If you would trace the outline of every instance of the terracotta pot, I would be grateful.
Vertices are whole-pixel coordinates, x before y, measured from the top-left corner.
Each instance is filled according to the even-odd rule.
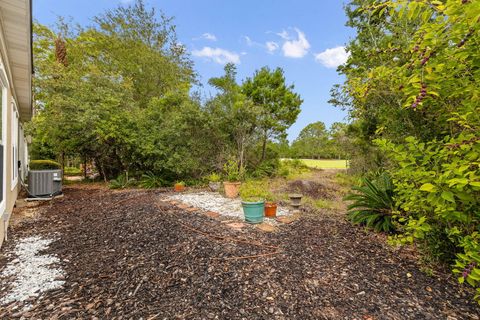
[[[274,202],[266,202],[265,205],[265,217],[271,218],[275,218],[276,216],[277,208],[277,204]]]
[[[181,192],[185,191],[185,186],[180,184],[175,184],[174,187],[175,192]]]
[[[222,183],[224,184],[225,196],[228,198],[233,198],[231,199],[238,197],[240,188],[241,182],[228,182],[226,181]]]

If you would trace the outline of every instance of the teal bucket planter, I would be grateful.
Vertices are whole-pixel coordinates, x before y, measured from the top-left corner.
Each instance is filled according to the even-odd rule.
[[[250,202],[242,201],[242,205],[245,217],[245,221],[249,223],[254,224],[262,223],[264,219],[264,213],[265,201],[261,200],[263,201]]]

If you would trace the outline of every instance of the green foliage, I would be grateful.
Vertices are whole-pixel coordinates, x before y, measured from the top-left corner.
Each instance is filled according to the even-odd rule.
[[[229,159],[224,165],[223,168],[226,180],[229,182],[237,182],[243,180],[244,176],[244,168],[239,166],[239,162],[233,159]]]
[[[395,210],[394,219],[399,233],[390,240],[395,243],[415,243],[429,259],[452,263],[455,258],[455,272],[461,274],[459,281],[475,286],[480,294],[478,269],[480,202],[480,114],[477,107],[480,94],[480,62],[478,49],[480,42],[478,1],[439,1],[390,1],[354,0],[347,6],[348,24],[357,29],[357,38],[347,46],[351,55],[346,65],[339,69],[347,78],[345,85],[334,88],[332,102],[349,110],[354,121],[351,130],[358,153],[365,155],[366,168],[379,163],[391,174],[395,188]],[[370,143],[377,138],[375,146]]]
[[[74,167],[65,167],[64,170],[64,175],[67,176],[79,176],[83,175],[83,171],[78,168]]]
[[[61,165],[59,163],[52,160],[31,160],[29,164],[29,169],[32,170],[52,170],[61,169]]]
[[[272,71],[268,67],[264,67],[255,72],[254,76],[245,80],[242,85],[241,90],[244,95],[250,99],[254,106],[259,107],[257,119],[262,145],[261,161],[265,160],[267,143],[270,138],[280,138],[286,134],[286,130],[295,122],[300,112],[300,107],[303,101],[298,94],[294,92],[294,85],[287,85],[283,70],[280,67]]]
[[[249,202],[263,201],[268,198],[269,199],[272,197],[268,190],[266,182],[261,180],[250,180],[243,183],[240,187],[240,196],[242,201]]]
[[[167,185],[167,184],[162,178],[157,176],[151,172],[146,172],[148,173],[143,174],[141,179],[139,182],[139,186],[142,188],[149,189],[153,189],[162,187]]]
[[[221,175],[217,173],[214,172],[212,173],[205,178],[210,182],[220,182],[221,180]]]
[[[397,203],[400,209],[397,219],[405,224],[401,234],[392,239],[395,243],[408,243],[417,242],[429,259],[437,260],[447,263],[453,263],[456,257],[457,272],[460,265],[468,266],[473,263],[477,263],[476,256],[480,249],[480,243],[476,235],[479,230],[480,194],[480,141],[472,134],[460,134],[457,138],[447,137],[442,141],[434,141],[423,143],[411,137],[407,138],[404,145],[397,145],[384,140],[377,142],[396,164],[391,170],[397,192]],[[479,270],[472,266],[470,273],[474,270]],[[471,283],[477,285],[477,282],[469,281]]]
[[[187,184],[183,181],[178,181],[174,183],[176,184],[174,185],[179,186],[184,186]]]
[[[262,162],[254,168],[254,169],[251,175],[256,178],[268,177],[272,177],[276,175],[278,171],[280,164],[280,160],[276,159],[271,159]]]
[[[75,29],[62,22],[56,31],[35,23],[33,44],[35,73],[34,88],[37,104],[37,115],[27,130],[33,137],[32,154],[54,154],[56,158],[75,156],[94,161],[100,174],[106,179],[127,171],[159,171],[150,164],[154,161],[143,162],[136,154],[137,146],[145,146],[145,139],[140,135],[144,112],[154,98],[167,96],[171,92],[188,97],[193,72],[184,48],[177,41],[171,19],[163,15],[158,16],[153,9],[147,7],[139,0],[129,6],[121,6],[93,19],[94,25],[84,29]],[[64,44],[66,59],[57,58],[55,45],[59,42]],[[168,174],[175,176],[175,170],[169,170]]]
[[[134,178],[129,178],[127,173],[121,173],[117,178],[110,180],[109,184],[109,188],[112,189],[122,189],[135,186],[137,182]]]
[[[394,202],[393,198],[394,192],[394,187],[390,178],[386,173],[373,180],[366,178],[362,179],[362,185],[353,187],[354,193],[351,193],[344,197],[345,201],[354,201],[348,205],[348,218],[352,223],[364,225],[377,231],[390,232],[395,230],[392,220],[392,215],[394,208]]]
[[[290,149],[289,157],[305,159],[345,159],[348,154],[349,139],[347,136],[347,124],[338,122],[332,124],[329,130],[327,130],[323,122],[318,121],[310,124],[303,128],[298,137],[293,142]]]
[[[310,170],[303,161],[302,161],[298,159],[285,159],[280,161],[280,165],[278,169],[277,170],[277,175],[284,178],[290,178],[301,174],[310,171]]]

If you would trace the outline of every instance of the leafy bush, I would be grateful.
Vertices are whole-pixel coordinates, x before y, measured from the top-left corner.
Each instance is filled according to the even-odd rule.
[[[184,181],[179,181],[174,184],[177,186],[185,186],[186,185]]]
[[[310,171],[311,169],[306,166],[304,162],[298,159],[292,159],[294,160],[286,159],[279,162],[279,165],[277,169],[277,173],[276,174],[281,177],[288,178],[292,176],[293,175],[302,174],[302,173]]]
[[[133,178],[128,178],[128,175],[124,174],[121,174],[115,179],[110,180],[109,187],[111,189],[122,189],[133,186],[135,185],[137,181]]]
[[[141,179],[139,183],[139,186],[146,189],[150,189],[159,188],[166,185],[166,183],[161,177],[157,176],[151,172],[146,172],[148,173],[143,174]]]
[[[400,146],[384,140],[378,140],[377,144],[390,156],[394,164],[391,173],[395,185],[397,205],[401,211],[397,211],[397,220],[403,223],[400,234],[391,239],[392,243],[401,244],[417,243],[424,250],[423,254],[428,255],[431,260],[440,260],[446,263],[453,263],[452,259],[456,257],[454,272],[460,274],[459,282],[465,281],[474,286],[479,286],[480,276],[480,239],[478,235],[480,223],[480,162],[478,161],[480,153],[480,139],[473,134],[461,134],[455,138],[446,137],[443,141],[420,142],[411,136]],[[480,298],[480,289],[478,289],[477,298]]]
[[[65,167],[64,171],[64,175],[67,176],[79,176],[83,175],[83,171],[78,168],[74,167]]]
[[[59,163],[52,160],[31,160],[29,166],[30,170],[54,170],[61,169],[61,165]]]
[[[271,177],[277,174],[280,165],[279,164],[279,160],[277,159],[272,159],[261,162],[257,167],[256,167],[252,174],[252,176],[257,178],[266,177]]]
[[[221,175],[218,174],[214,172],[212,173],[205,178],[210,182],[219,182],[221,179]]]
[[[240,188],[240,196],[243,201],[249,202],[253,202],[260,201],[271,198],[271,195],[268,190],[266,182],[262,181],[250,180],[252,181],[247,181],[242,184]]]
[[[362,185],[353,187],[352,190],[357,192],[351,193],[344,197],[344,200],[353,201],[348,207],[348,218],[352,223],[364,225],[377,231],[390,232],[394,231],[394,225],[392,221],[392,215],[394,208],[394,204],[393,195],[394,187],[390,178],[387,174],[383,174],[373,181],[366,178],[362,179]]]
[[[233,159],[230,159],[225,163],[223,167],[225,175],[226,178],[228,182],[236,182],[241,181],[244,177],[244,168],[239,166],[239,162]]]

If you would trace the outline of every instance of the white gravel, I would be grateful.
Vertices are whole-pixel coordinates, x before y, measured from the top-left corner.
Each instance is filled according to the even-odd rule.
[[[47,249],[50,244],[55,240],[47,239],[37,236],[33,236],[19,240],[14,249],[7,254],[11,256],[17,257],[6,265],[0,274],[0,279],[2,283],[2,287],[10,282],[10,278],[15,279],[10,284],[10,289],[5,296],[0,297],[0,304],[7,304],[16,301],[22,302],[31,297],[37,297],[43,292],[63,286],[64,272],[57,264],[61,261],[56,257],[51,255],[39,254],[40,251]]]
[[[197,193],[179,193],[168,197],[167,200],[172,200],[179,201],[185,204],[208,211],[216,212],[223,216],[235,218],[243,219],[244,215],[240,199],[231,199],[223,197],[221,194],[212,192],[201,192]],[[289,210],[285,208],[277,207],[277,216],[282,216],[290,214]]]

